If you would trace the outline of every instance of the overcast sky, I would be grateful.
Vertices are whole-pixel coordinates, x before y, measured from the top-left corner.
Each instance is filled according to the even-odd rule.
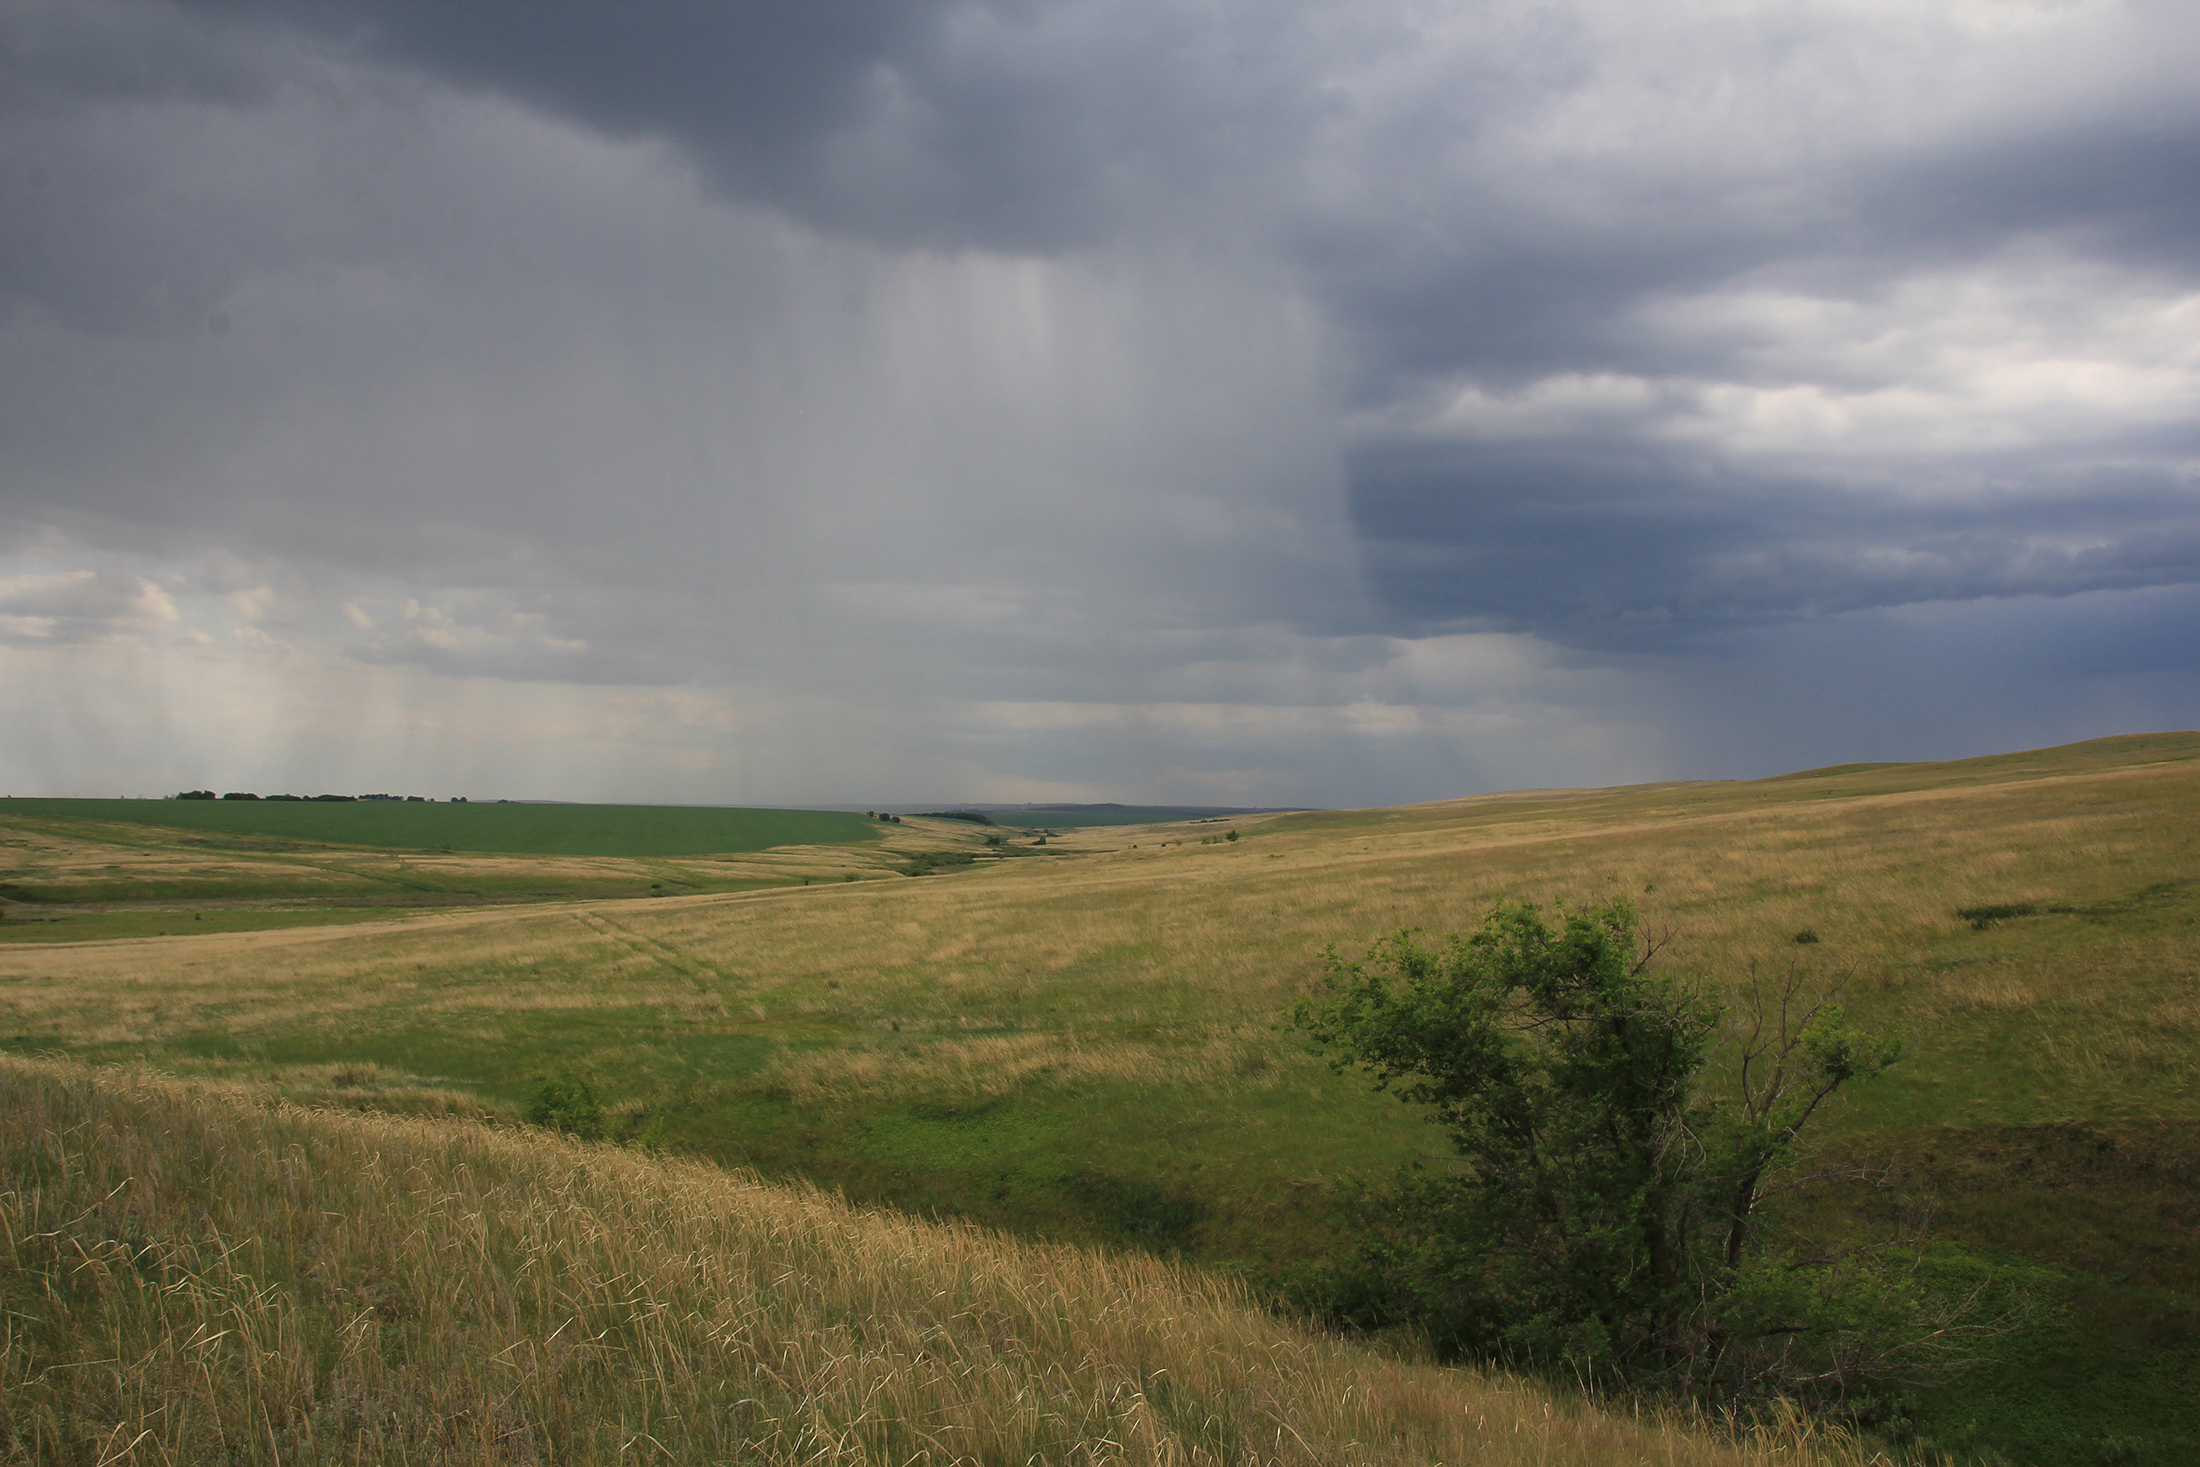
[[[2200,722],[2200,36],[2188,0],[657,0],[0,0],[0,794],[156,794],[187,787],[761,804],[1057,799],[1364,806],[1526,786],[1757,775],[1847,760],[1952,757]]]

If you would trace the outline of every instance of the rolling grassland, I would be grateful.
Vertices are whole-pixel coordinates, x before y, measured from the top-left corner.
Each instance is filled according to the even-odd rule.
[[[536,1075],[569,1071],[590,1078],[610,1102],[615,1136],[1040,1239],[1158,1253],[1265,1291],[1343,1244],[1333,1202],[1345,1182],[1442,1155],[1441,1138],[1403,1108],[1328,1070],[1275,1021],[1316,976],[1329,943],[1351,954],[1396,928],[1467,928],[1499,898],[1583,902],[1627,895],[1670,941],[1664,963],[1721,992],[1797,969],[1810,982],[1843,982],[1850,1017],[1907,1040],[1903,1061],[1829,1118],[1835,1153],[1893,1171],[1890,1190],[1795,1207],[1788,1222],[1809,1237],[1872,1238],[1927,1208],[1936,1216],[1921,1267],[2027,1293],[2042,1322],[1992,1348],[1997,1364],[1919,1398],[1913,1430],[1940,1447],[2040,1464],[2182,1463],[2200,1429],[2200,735],[2164,733],[1941,765],[1854,766],[1760,781],[1521,793],[1378,811],[1290,815],[1203,826],[1089,828],[997,860],[977,830],[911,820],[878,846],[777,851],[774,888],[420,909],[351,925],[303,925],[358,912],[290,892],[263,899],[267,928],[81,942],[0,944],[0,1050],[141,1067],[324,1109],[510,1118]],[[112,826],[12,826],[22,854],[158,892],[207,850],[120,844]],[[529,876],[529,858],[353,851],[331,863],[399,861],[480,898],[502,879],[518,891],[586,896],[576,877]],[[915,880],[891,875],[921,849],[985,857]],[[320,854],[227,852],[273,878]],[[618,866],[622,892],[670,864]]]
[[[1159,1260],[1021,1243],[976,1229],[857,1211],[810,1188],[767,1185],[700,1164],[652,1161],[535,1132],[271,1106],[244,1092],[0,1058],[0,1243],[9,1260],[0,1278],[0,1460],[21,1463],[882,1463],[1367,1464],[1440,1462],[1577,1467],[1840,1467],[1866,1454],[1800,1425],[1738,1438],[1566,1402],[1523,1382],[1351,1348],[1273,1319],[1230,1284]]]

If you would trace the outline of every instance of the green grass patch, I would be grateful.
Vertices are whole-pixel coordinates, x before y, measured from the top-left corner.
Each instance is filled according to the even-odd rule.
[[[2103,1461],[2167,1467],[2187,1461],[2190,1443],[2200,1439],[2200,1398],[2190,1387],[2200,1368],[2200,1249],[2192,1245],[2190,1224],[2200,1217],[2200,1124],[2059,1122],[2020,1126],[1943,1126],[1849,1136],[1834,1156],[1896,1166],[1899,1180],[1890,1191],[1829,1197],[1806,1222],[1849,1236],[1892,1227],[1898,1215],[1932,1208],[1933,1256],[1963,1258],[1993,1290],[2024,1300],[2032,1317],[2028,1328],[1980,1343],[1986,1364],[1970,1375],[1922,1393],[1910,1408],[1916,1444],[1981,1460],[2088,1467]]]
[[[290,841],[457,852],[626,857],[670,857],[755,851],[777,846],[840,844],[877,840],[880,828],[859,815],[839,812],[701,807],[369,801],[340,802],[132,800],[0,798],[0,815],[53,820],[96,820],[232,836],[251,835]]]
[[[65,909],[12,908],[0,922],[0,943],[64,943],[275,930],[298,927],[384,921],[416,909],[382,906],[266,909],[214,909],[195,911],[84,911]]]

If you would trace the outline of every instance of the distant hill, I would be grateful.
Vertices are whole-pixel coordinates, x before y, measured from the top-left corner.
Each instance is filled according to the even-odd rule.
[[[1003,804],[976,802],[953,802],[949,804],[886,807],[897,813],[914,814],[952,810],[982,813],[998,824],[1008,826],[1065,828],[1079,826],[1107,826],[1175,822],[1209,819],[1220,820],[1257,815],[1304,812],[1308,807],[1234,807],[1171,805],[1131,805],[1114,802],[1091,803]]]

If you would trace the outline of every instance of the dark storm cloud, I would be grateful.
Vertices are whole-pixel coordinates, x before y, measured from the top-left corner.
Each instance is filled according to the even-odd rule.
[[[723,3],[718,0],[667,0],[651,4],[536,4],[521,0],[480,0],[459,6],[431,0],[186,0],[187,9],[208,17],[298,28],[353,54],[422,69],[461,87],[493,90],[619,134],[663,134],[692,145],[733,184],[771,191],[787,189],[814,160],[814,149],[864,109],[871,70],[934,29],[942,4],[918,0],[802,0],[798,3]]]
[[[1169,7],[1120,7],[1082,18],[1083,7],[994,0],[692,0],[638,6],[607,3],[530,4],[523,0],[183,0],[197,14],[307,34],[344,54],[416,69],[460,88],[493,92],[622,137],[654,137],[676,144],[729,196],[777,206],[806,221],[884,244],[1048,251],[1090,243],[1116,230],[1126,175],[1211,187],[1221,164],[1271,149],[1290,124],[1278,92],[1299,84],[1264,64],[1292,17],[1223,33],[1206,16]]]
[[[2066,132],[2018,134],[1960,148],[1857,181],[1856,217],[1874,245],[1891,252],[1907,247],[1941,256],[1990,247],[2011,235],[2038,232],[2073,236],[2090,252],[2158,269],[2188,281],[2200,277],[2200,190],[2190,186],[2200,175],[2200,118],[2149,108]]]
[[[1558,446],[1395,446],[1361,450],[1352,462],[1353,507],[1371,565],[1411,636],[1446,626],[1538,631],[1588,645],[1640,646],[1721,633],[1737,625],[1929,602],[2189,585],[2200,566],[2200,527],[2191,486],[2158,469],[2087,469],[2077,484],[2001,464],[2009,489],[1941,504],[1889,492],[1860,493],[1799,477],[1738,476],[1714,461],[1624,441],[1603,446],[1573,442]]]
[[[0,655],[199,648],[241,707],[254,687],[359,686],[512,709],[552,687],[579,707],[651,709],[789,779],[871,761],[977,797],[1000,769],[1037,794],[1064,769],[1150,770],[1150,792],[1254,799],[1422,798],[1479,783],[1657,776],[1709,741],[1690,708],[1747,709],[1769,685],[1802,710],[1718,733],[1746,765],[1754,740],[1839,742],[1879,699],[1885,727],[1948,740],[1976,722],[1945,672],[1982,668],[1978,707],[2022,708],[2028,675],[2086,687],[2095,646],[2133,707],[2171,708],[2196,656],[2176,632],[2200,576],[2200,114],[2194,34],[2178,8],[1969,0],[1959,6],[1068,0],[523,3],[519,0],[0,0]],[[179,699],[205,669],[172,661]]]
[[[1296,251],[1367,357],[1370,373],[1361,390],[1375,401],[1415,376],[1463,372],[1500,386],[1552,371],[1695,372],[1731,359],[1718,342],[1678,341],[1647,333],[1630,308],[1647,298],[1697,293],[1726,282],[1774,279],[1837,294],[1878,291],[1910,269],[1978,258],[2035,236],[2064,240],[2083,257],[2126,263],[2190,287],[2200,272],[2200,104],[2173,114],[2150,102],[2126,116],[2087,119],[2070,131],[1963,139],[1901,155],[1803,161],[1769,179],[1701,174],[1648,157],[1636,171],[1608,162],[1583,176],[1532,182],[1471,171],[1401,197],[1378,197],[1366,214],[1303,220]],[[1435,136],[1398,141],[1400,159],[1442,147]]]
[[[422,253],[429,234],[446,232],[462,201],[405,197],[421,180],[404,175],[431,145],[416,86],[350,72],[304,53],[281,35],[205,25],[162,5],[76,5],[32,2],[0,5],[0,309],[18,326],[220,342],[236,322],[223,303],[239,287],[288,269],[386,267]]]
[[[0,35],[0,115],[12,124],[43,115],[73,112],[104,103],[193,99],[241,106],[266,100],[274,84],[265,65],[243,38],[193,25],[173,11],[151,6],[70,4],[65,0],[18,0],[9,6]]]
[[[1440,44],[1376,6],[1324,16],[1305,8],[892,3],[449,6],[424,0],[196,0],[197,13],[294,28],[337,48],[536,105],[607,131],[675,142],[725,191],[876,242],[1052,252],[1152,228],[1218,200],[1294,269],[1351,355],[1338,386],[1361,409],[1380,410],[1429,383],[1504,391],[1562,374],[1854,387],[1857,367],[1830,360],[1766,364],[1756,352],[1780,328],[1676,331],[1644,317],[1645,304],[1776,284],[1829,301],[1868,298],[1913,271],[1980,259],[2042,237],[2092,266],[2121,265],[2187,289],[2200,265],[2200,109],[2155,85],[2077,97],[2047,56],[2011,61],[2003,92],[2039,88],[2035,106],[2002,94],[1960,126],[1937,112],[1932,90],[2003,39],[1873,34],[1861,15],[1683,24],[1699,75],[1629,93],[1631,58],[1609,54],[1629,24],[1593,7],[1523,18],[1501,8],[1422,77],[1371,89],[1366,76],[1424,61]],[[2190,496],[2167,459],[2131,467],[2140,442],[2098,444],[2099,466],[1994,464],[2000,495],[1920,506],[1880,485],[1977,469],[1930,451],[1881,453],[1858,487],[1747,452],[1675,451],[1650,412],[1626,436],[1587,426],[1561,445],[1465,443],[1437,449],[1373,428],[1346,464],[1374,587],[1411,623],[1483,622],[1596,643],[1754,616],[1790,616],[1920,600],[2124,588],[2195,578]],[[1708,109],[1722,76],[1742,87],[1763,74],[1781,82],[1723,128]],[[1640,137],[1605,120],[1619,106],[1642,107]],[[2134,48],[2167,22],[2140,14]]]

